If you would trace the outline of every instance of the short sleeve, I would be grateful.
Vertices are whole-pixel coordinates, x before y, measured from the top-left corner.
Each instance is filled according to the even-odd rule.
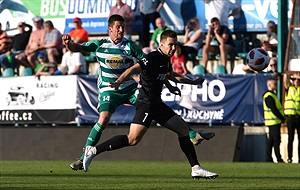
[[[137,46],[134,42],[130,41],[129,40],[131,52],[133,53],[133,57],[134,57],[139,60],[143,59],[146,56],[139,46]]]
[[[138,61],[138,64],[141,66],[142,70],[148,69],[146,68],[149,66],[150,62],[148,56],[147,56],[143,58]]]

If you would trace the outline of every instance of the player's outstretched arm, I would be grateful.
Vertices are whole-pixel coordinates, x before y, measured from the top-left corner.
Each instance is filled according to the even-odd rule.
[[[69,34],[66,34],[62,35],[62,41],[63,43],[67,48],[68,49],[74,52],[84,52],[84,50],[80,44],[76,43],[71,40],[71,36]]]
[[[136,64],[134,65],[123,72],[118,79],[114,82],[110,82],[110,87],[115,88],[117,90],[122,83],[128,79],[131,75],[140,73],[141,71],[142,70],[140,65],[138,64]]]
[[[196,85],[201,84],[203,83],[205,79],[201,77],[197,78],[196,80],[192,80],[183,76],[178,74],[178,73],[171,71],[173,72],[168,73],[167,76],[168,79],[174,82],[188,84]]]
[[[169,91],[174,94],[177,95],[181,96],[181,93],[180,89],[176,86],[172,86],[168,80],[169,79],[165,79],[165,84]]]

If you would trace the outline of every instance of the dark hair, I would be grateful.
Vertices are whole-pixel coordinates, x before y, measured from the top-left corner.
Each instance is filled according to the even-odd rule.
[[[217,17],[213,17],[211,20],[211,23],[216,22],[220,22],[220,21]]]
[[[171,30],[164,30],[166,31],[162,32],[160,41],[166,40],[168,37],[172,38],[176,38],[177,40],[177,33]]]
[[[51,28],[54,28],[54,26],[52,22],[53,21],[48,20],[44,22],[44,25]]]
[[[273,21],[268,21],[267,26],[268,28],[272,28],[276,26],[275,22]]]
[[[108,26],[113,26],[116,20],[117,21],[125,22],[124,18],[120,15],[116,14],[114,14],[110,16],[108,20]]]

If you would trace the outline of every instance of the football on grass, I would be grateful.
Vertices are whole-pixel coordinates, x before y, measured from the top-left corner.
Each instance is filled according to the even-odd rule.
[[[247,63],[251,69],[255,70],[256,71],[261,71],[268,67],[269,61],[269,57],[268,52],[261,48],[253,48],[248,52],[247,59]]]

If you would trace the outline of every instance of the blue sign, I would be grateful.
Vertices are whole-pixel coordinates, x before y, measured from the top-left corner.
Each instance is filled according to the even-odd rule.
[[[275,76],[271,74],[261,74],[233,75],[229,74],[225,75],[208,75],[204,75],[205,81],[202,85],[194,86],[196,85],[177,84],[181,90],[182,96],[180,97],[170,93],[167,88],[164,88],[162,92],[162,100],[169,106],[179,115],[188,122],[195,123],[217,123],[228,124],[233,123],[238,124],[242,124],[246,123],[251,124],[264,124],[263,113],[262,98],[265,91],[267,91],[266,83],[267,79]],[[96,86],[96,76],[82,76],[78,78],[78,106],[77,113],[81,123],[95,123],[98,119],[97,102],[98,92]],[[134,106],[123,105],[117,109],[111,118],[111,123],[130,123],[135,113],[135,109]]]
[[[229,17],[228,27],[235,32],[266,32],[267,30],[266,25],[269,20],[273,20],[277,24],[278,14],[278,0],[235,0],[236,5],[241,7],[241,12],[234,17]],[[115,4],[115,0],[74,0],[76,1],[67,0],[66,5],[67,10],[66,19],[66,24],[64,33],[68,33],[73,27],[72,19],[77,16],[83,19],[83,27],[87,29],[91,33],[107,33],[107,23],[109,11]],[[200,19],[200,25],[203,30],[207,31],[209,23],[208,18],[209,13],[207,10],[207,5],[201,0],[165,0],[164,6],[160,12],[162,18],[166,21],[166,25],[177,32],[183,32],[184,27],[191,18],[196,17]],[[129,5],[135,13],[136,17],[133,26],[133,33],[141,32],[141,18],[139,10],[139,0],[123,0],[123,2]],[[288,15],[291,15],[292,3],[289,3],[289,11]]]

